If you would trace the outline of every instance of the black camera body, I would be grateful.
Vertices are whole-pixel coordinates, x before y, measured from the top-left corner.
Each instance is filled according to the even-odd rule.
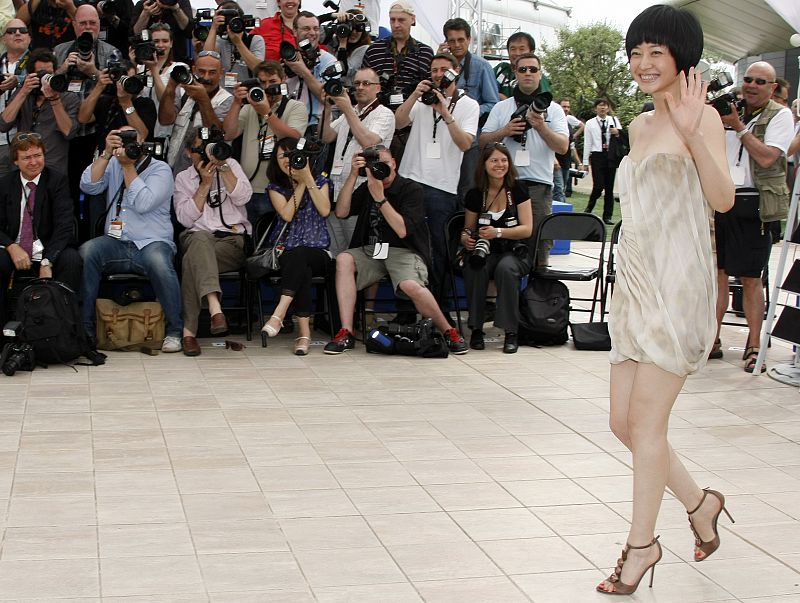
[[[115,83],[120,80],[123,76],[127,75],[128,69],[124,66],[120,60],[116,59],[110,59],[107,63],[106,68],[109,76],[111,80]]]
[[[35,352],[30,344],[18,342],[10,342],[5,345],[0,356],[0,370],[7,376],[12,377],[18,370],[29,371],[33,371],[36,367]]]
[[[319,58],[320,54],[319,48],[314,47],[312,43],[307,38],[299,41],[296,48],[291,42],[283,40],[280,45],[279,54],[284,66],[285,72],[287,77],[291,77],[295,76],[294,72],[284,63],[287,61],[295,61],[302,59],[305,65],[310,69],[316,64]]]
[[[569,178],[583,179],[583,178],[587,176],[588,172],[589,171],[584,171],[573,168],[569,168]]]
[[[91,60],[94,49],[95,40],[91,33],[87,31],[85,31],[76,39],[74,47],[79,56],[80,60],[85,61]]]
[[[201,141],[200,145],[191,149],[194,152],[200,154],[204,162],[208,162],[212,158],[218,161],[224,161],[228,159],[232,156],[232,147],[224,141],[224,133],[219,128],[215,127],[209,128],[204,127],[200,129],[200,137]]]
[[[710,96],[723,90],[733,84],[733,78],[726,72],[722,72],[715,78],[709,82],[707,90],[708,97],[707,102],[717,111],[720,116],[730,115],[733,111],[731,105],[735,105],[737,112],[745,108],[745,102],[738,99],[732,92],[722,92],[714,96]]]
[[[515,119],[522,118],[525,124],[525,128],[522,133],[512,136],[512,139],[521,144],[523,143],[528,130],[531,128],[530,124],[527,120],[527,114],[531,107],[529,104],[519,104],[516,110],[512,114],[509,119],[509,122],[513,122]]]
[[[343,94],[344,90],[344,85],[341,80],[341,77],[344,73],[344,67],[341,62],[337,62],[331,65],[322,72],[321,76],[324,80],[323,88],[327,95],[332,96],[339,96]]]
[[[143,73],[139,75],[124,75],[120,77],[119,82],[125,92],[133,96],[138,95],[144,88],[146,84],[146,77]]]
[[[41,84],[37,90],[37,94],[42,94],[42,86],[44,83],[48,83],[53,91],[62,93],[68,90],[71,72],[69,69],[66,73],[58,74],[54,74],[41,70],[36,73]]]
[[[382,180],[390,176],[391,168],[387,163],[380,160],[380,152],[385,148],[381,145],[366,147],[360,154],[368,164],[364,167],[358,169],[358,175],[366,178],[368,169],[377,180]]]
[[[289,160],[290,168],[294,170],[299,170],[303,169],[307,166],[309,158],[318,154],[321,150],[321,146],[318,140],[302,137],[298,141],[295,149],[289,153]]]
[[[438,104],[439,99],[435,92],[437,90],[444,95],[447,88],[458,79],[458,74],[454,69],[449,69],[443,74],[438,86],[432,85],[430,89],[422,94],[420,99],[423,104],[430,105]]]
[[[151,61],[155,60],[155,57],[160,54],[152,40],[149,30],[143,29],[141,33],[138,37],[133,37],[129,40],[134,51],[134,56],[136,64],[142,65],[146,61]]]
[[[197,9],[192,27],[192,34],[195,39],[204,42],[208,37],[210,30],[210,22],[214,16],[214,11],[211,9]]]
[[[176,65],[170,73],[170,78],[177,82],[179,84],[192,84],[195,80],[194,76],[190,68],[184,65]]]

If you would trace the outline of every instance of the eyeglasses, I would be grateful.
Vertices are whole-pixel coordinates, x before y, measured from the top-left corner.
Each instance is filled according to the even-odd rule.
[[[379,85],[379,83],[377,82],[361,81],[353,81],[353,85],[355,88],[362,87],[367,87],[375,85]]]
[[[209,56],[218,60],[221,60],[221,56],[219,52],[207,50],[203,50],[198,53],[198,58]]]
[[[34,140],[41,141],[43,137],[39,134],[34,132],[22,133],[18,133],[15,137],[16,140],[21,141]]]
[[[6,34],[14,34],[19,33],[24,34],[28,34],[28,30],[29,31],[27,27],[8,27],[5,31]]]
[[[530,73],[534,74],[540,71],[540,68],[536,66],[518,66],[515,70],[519,73],[526,73],[530,72]]]
[[[749,84],[755,82],[757,85],[762,86],[766,84],[772,84],[776,81],[767,80],[762,78],[754,78],[750,76],[744,76],[743,79],[744,82]]]

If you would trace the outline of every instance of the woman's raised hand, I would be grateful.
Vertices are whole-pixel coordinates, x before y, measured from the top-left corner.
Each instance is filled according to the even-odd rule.
[[[683,77],[681,72],[678,76],[680,84],[680,98],[676,100],[670,92],[665,92],[665,99],[668,109],[669,116],[674,128],[685,143],[698,132],[706,103],[706,94],[708,83],[703,81],[700,74],[691,66],[687,77]]]

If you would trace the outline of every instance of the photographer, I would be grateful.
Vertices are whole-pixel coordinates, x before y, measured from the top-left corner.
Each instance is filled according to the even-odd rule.
[[[336,215],[340,218],[359,216],[350,249],[339,254],[336,259],[336,289],[342,327],[333,339],[324,348],[325,354],[339,354],[355,348],[353,321],[357,292],[377,282],[386,275],[390,277],[396,296],[405,299],[410,299],[423,317],[432,318],[436,327],[442,331],[451,353],[462,354],[469,352],[467,346],[457,329],[451,327],[427,286],[430,245],[430,234],[426,225],[422,186],[397,174],[395,161],[388,149],[379,147],[371,149],[377,160],[368,165],[363,155],[354,155],[349,176],[344,183],[337,202]],[[367,181],[354,190],[358,174],[361,169],[366,169]]]
[[[610,102],[604,98],[595,99],[594,106],[596,117],[587,121],[585,129],[585,136],[583,153],[584,157],[583,163],[591,167],[593,186],[585,212],[591,213],[599,196],[604,193],[603,220],[606,224],[613,224],[612,217],[614,205],[614,199],[613,190],[617,167],[609,163],[608,150],[611,137],[620,135],[621,125],[618,119],[610,114]]]
[[[140,35],[143,30],[158,24],[166,25],[172,33],[174,48],[174,57],[176,61],[187,62],[192,58],[189,49],[192,37],[192,8],[190,0],[140,0],[134,7],[132,17],[134,23],[132,29],[134,35]]]
[[[101,21],[101,30],[105,32],[104,41],[118,49],[122,56],[127,56],[129,48],[129,39],[132,22],[133,5],[132,0],[99,0],[94,3]]]
[[[77,8],[74,0],[30,0],[20,5],[17,11],[17,18],[23,21],[30,29],[32,41],[31,49],[43,48],[52,49],[58,44],[70,41],[76,37],[74,31],[70,24],[74,19]]]
[[[264,39],[261,35],[241,31],[237,32],[227,24],[231,18],[223,13],[230,11],[235,11],[239,20],[243,19],[245,13],[235,1],[227,1],[219,4],[204,45],[205,50],[218,51],[221,56],[224,73],[237,72],[239,82],[250,77],[250,73],[255,71],[257,65],[265,59],[265,46]]]
[[[503,353],[515,353],[518,348],[517,333],[519,322],[519,296],[521,279],[530,272],[532,267],[531,238],[533,231],[533,215],[528,191],[519,184],[512,157],[507,147],[500,142],[484,146],[481,152],[475,177],[476,187],[469,191],[465,200],[465,223],[460,242],[468,252],[463,269],[469,312],[469,326],[472,330],[470,348],[481,350],[485,348],[483,329],[487,291],[490,280],[494,280],[497,287],[495,325],[505,331]]]
[[[270,200],[278,215],[269,237],[269,243],[274,245],[281,241],[286,248],[280,256],[282,293],[274,312],[261,329],[270,337],[278,335],[291,305],[297,318],[299,336],[295,339],[294,354],[307,355],[310,341],[310,318],[312,311],[311,281],[314,276],[326,276],[331,254],[327,251],[330,241],[325,220],[330,212],[332,191],[329,180],[321,175],[315,179],[311,171],[307,155],[297,155],[298,140],[292,138],[279,140],[267,169],[270,182],[268,189]]]
[[[51,52],[45,49],[38,49],[31,52],[28,58],[29,71],[22,85],[10,100],[0,117],[0,132],[8,132],[13,128],[25,132],[35,132],[42,136],[47,152],[45,159],[47,166],[58,170],[63,173],[68,162],[69,142],[78,130],[76,116],[80,102],[78,95],[69,91],[61,93],[53,91],[49,84],[40,82],[39,74],[53,74],[55,67],[55,58]]]
[[[45,166],[46,149],[43,139],[36,133],[20,132],[11,141],[11,158],[17,168],[0,180],[0,323],[5,324],[5,295],[9,285],[9,279],[15,271],[24,275],[31,274],[40,278],[56,278],[76,291],[80,283],[81,261],[77,251],[73,246],[72,207],[66,177],[61,173]]]
[[[397,129],[412,125],[399,171],[400,175],[422,185],[426,216],[432,239],[431,290],[439,303],[445,301],[446,245],[443,234],[445,226],[450,217],[462,207],[457,193],[463,154],[472,146],[478,127],[480,109],[478,103],[456,87],[459,65],[453,54],[441,54],[434,57],[431,64],[432,79],[421,81],[403,104],[395,111]]]
[[[181,293],[183,313],[183,353],[188,356],[197,356],[202,352],[196,338],[199,314],[205,299],[209,310],[211,335],[220,335],[228,332],[227,320],[221,309],[219,273],[240,269],[244,261],[246,237],[253,231],[247,217],[246,207],[253,190],[238,162],[232,159],[218,159],[208,152],[208,143],[197,129],[193,138],[189,140],[185,151],[193,165],[177,175],[175,183],[174,206],[177,219],[186,228],[179,236],[182,259]]]
[[[274,154],[275,143],[284,138],[300,138],[305,131],[308,123],[308,115],[304,105],[283,95],[286,78],[282,67],[278,61],[265,61],[256,67],[258,87],[263,93],[263,100],[253,100],[249,87],[241,82],[234,90],[234,98],[230,109],[223,122],[226,140],[232,140],[243,134],[241,158],[242,168],[249,179],[254,191],[250,202],[247,206],[248,217],[253,224],[263,214],[274,210],[265,191],[268,182],[266,166]]]
[[[759,351],[760,336],[765,307],[762,273],[769,260],[772,241],[769,229],[761,219],[760,204],[782,210],[784,219],[789,205],[789,190],[786,183],[787,153],[794,134],[793,118],[789,109],[770,99],[777,85],[774,67],[760,60],[748,67],[742,85],[743,111],[741,115],[737,106],[730,103],[730,114],[720,116],[726,129],[726,148],[729,167],[736,191],[733,209],[726,213],[715,212],[715,229],[718,275],[717,319],[718,323],[717,338],[711,354],[721,358],[721,344],[719,340],[719,327],[729,304],[729,276],[740,277],[743,289],[743,308],[749,331],[743,356],[745,372],[753,372]],[[767,368],[762,364],[761,371]]]
[[[306,105],[309,117],[308,135],[312,134],[312,129],[316,129],[322,109],[320,99],[323,91],[322,74],[326,69],[336,63],[336,59],[329,53],[319,48],[320,25],[316,16],[306,11],[300,11],[294,19],[294,31],[298,44],[304,40],[309,40],[311,56],[298,51],[294,59],[290,60],[284,59],[287,72],[291,70],[295,77],[289,76],[287,83],[290,92],[298,100]]]
[[[272,16],[261,20],[260,26],[254,29],[251,33],[262,36],[265,42],[265,60],[280,60],[280,45],[284,41],[296,46],[294,21],[300,7],[300,0],[277,0],[278,11]]]
[[[0,114],[4,110],[13,95],[22,83],[27,73],[29,50],[31,39],[28,28],[21,19],[10,19],[7,23],[2,37],[2,41],[7,51],[0,56],[0,68],[2,75],[2,81],[0,81]],[[16,133],[13,128],[0,138],[0,175],[5,175],[14,168],[9,158],[9,152],[10,142]]]
[[[143,60],[142,62],[149,72],[153,83],[153,87],[146,87],[140,95],[153,101],[157,115],[160,102],[170,78],[171,71],[178,66],[188,69],[188,65],[174,60],[173,51],[174,40],[171,28],[166,23],[155,23],[149,30],[152,43],[155,47],[156,53],[152,60]],[[164,126],[156,120],[154,134],[155,138],[169,139],[173,129],[172,125]],[[184,92],[180,88],[176,93],[180,99]],[[132,61],[135,61],[135,50],[131,49]]]
[[[344,66],[344,74],[341,78],[346,87],[351,87],[357,71],[361,68],[365,54],[372,43],[372,38],[368,21],[356,21],[356,19],[366,19],[361,9],[352,9],[338,14],[337,21],[330,25],[333,29],[331,52],[335,52],[336,59]],[[348,36],[338,36],[338,30],[342,28],[351,30]]]
[[[532,203],[534,222],[541,220],[552,212],[553,172],[556,152],[565,153],[569,147],[567,122],[563,111],[559,105],[552,101],[552,94],[541,89],[542,70],[539,58],[531,52],[517,58],[515,66],[517,81],[512,97],[502,101],[494,106],[480,136],[481,146],[496,142],[503,142],[511,153],[522,185],[526,188]],[[536,252],[539,265],[548,265],[551,243],[544,240]]]
[[[350,174],[353,156],[362,152],[364,148],[377,145],[390,146],[395,127],[395,118],[391,110],[380,104],[378,97],[380,86],[377,75],[370,67],[358,70],[354,83],[355,106],[351,104],[349,98],[346,94],[328,97],[340,110],[341,115],[331,123],[330,111],[326,111],[321,140],[326,143],[336,142],[331,175],[335,193],[341,191],[343,184]],[[349,247],[355,226],[355,218],[344,220],[333,215],[328,218],[328,225],[331,235],[331,252],[335,256]],[[360,185],[365,179],[359,177],[355,186]]]
[[[167,160],[176,174],[189,166],[189,160],[183,153],[187,137],[192,136],[195,128],[199,126],[222,128],[222,121],[230,109],[233,99],[232,95],[219,85],[223,74],[219,52],[211,51],[201,51],[195,61],[193,71],[173,69],[159,106],[158,117],[162,125],[175,125],[172,136]],[[186,92],[180,100],[175,94],[179,85]]]
[[[174,183],[171,171],[165,163],[152,157],[136,142],[124,144],[120,134],[134,129],[127,127],[109,133],[104,150],[82,174],[80,184],[82,191],[94,195],[106,194],[107,212],[104,225],[104,233],[83,243],[79,249],[84,265],[81,288],[81,311],[85,331],[93,342],[95,331],[95,308],[102,274],[133,273],[147,275],[163,309],[166,322],[166,335],[161,348],[163,352],[179,352],[181,348],[182,320],[180,287],[174,265],[175,246],[170,211]]]
[[[140,97],[138,92],[129,92],[125,87],[133,85],[133,90],[145,86],[141,78],[136,77],[136,68],[128,61],[122,61],[112,69],[106,68],[101,73],[98,82],[81,105],[78,114],[78,122],[83,124],[96,123],[97,147],[99,153],[105,146],[105,139],[110,131],[119,129],[126,125],[133,127],[137,132],[139,140],[152,140],[157,116],[155,105],[149,98]],[[120,75],[123,69],[127,77]]]

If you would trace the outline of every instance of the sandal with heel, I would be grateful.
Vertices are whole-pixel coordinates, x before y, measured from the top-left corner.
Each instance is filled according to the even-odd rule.
[[[305,336],[301,336],[295,339],[294,354],[299,356],[303,356],[307,355],[309,350],[310,338]]]
[[[719,517],[723,510],[733,524],[735,522],[725,505],[725,497],[720,492],[707,488],[703,488],[703,496],[699,504],[691,511],[687,513],[689,521],[690,527],[695,537],[695,545],[697,549],[694,554],[695,561],[700,562],[706,559],[718,549],[720,545],[720,539],[717,527]],[[721,506],[719,510],[712,518],[712,527],[714,534],[714,538],[710,541],[704,542],[700,537],[692,522],[691,516],[700,509],[706,499],[709,493],[719,500]],[[702,553],[703,557],[698,557],[698,553]]]
[[[661,560],[663,553],[659,540],[659,536],[656,536],[649,544],[641,546],[633,546],[626,543],[613,574],[607,578],[604,582],[597,586],[596,590],[601,593],[612,595],[629,595],[634,593],[637,589],[643,577],[650,571],[650,577],[649,588],[653,587],[655,565]],[[627,557],[629,550],[639,550],[648,549],[654,545],[658,546],[658,558],[644,569],[642,573],[634,584],[626,584],[620,581],[622,569]],[[612,583],[614,591],[605,590],[602,585],[606,582]]]
[[[262,333],[266,333],[270,337],[274,337],[278,335],[283,327],[283,323],[281,319],[277,315],[272,315],[267,321],[261,329]],[[279,326],[276,328],[269,322],[274,319],[278,321]]]

